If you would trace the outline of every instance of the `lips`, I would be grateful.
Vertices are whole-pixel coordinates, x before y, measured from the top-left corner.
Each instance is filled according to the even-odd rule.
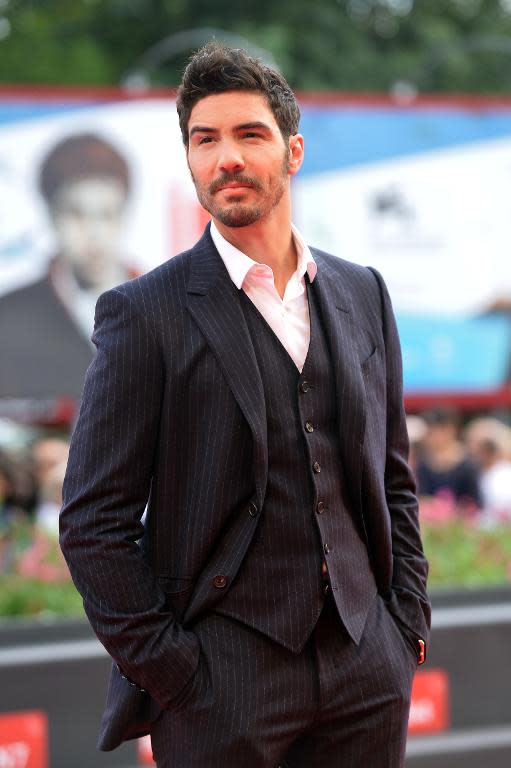
[[[210,194],[215,194],[223,190],[236,192],[245,189],[261,190],[261,186],[256,179],[252,179],[247,177],[237,176],[231,176],[231,178],[225,177],[218,179],[211,184],[209,190]]]
[[[251,186],[247,184],[233,183],[223,184],[217,191],[228,190],[249,189],[253,188]]]

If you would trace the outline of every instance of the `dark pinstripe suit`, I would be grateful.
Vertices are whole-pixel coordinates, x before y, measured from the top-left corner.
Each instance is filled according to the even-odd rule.
[[[173,749],[172,766],[233,765],[243,757],[247,766],[274,765],[308,724],[299,700],[318,695],[310,670],[327,670],[343,658],[344,691],[359,691],[355,697],[330,697],[360,727],[360,711],[374,709],[371,690],[383,701],[393,689],[408,689],[414,660],[405,638],[428,636],[429,606],[425,591],[426,565],[421,548],[413,483],[406,462],[407,443],[402,402],[400,355],[393,315],[385,288],[377,273],[314,250],[318,268],[315,286],[329,343],[342,433],[340,449],[353,511],[365,529],[376,585],[386,603],[375,601],[368,621],[370,628],[357,647],[340,632],[324,632],[335,619],[328,604],[315,634],[326,636],[323,656],[315,658],[312,645],[296,656],[235,621],[213,613],[241,566],[258,526],[257,511],[263,508],[268,471],[267,438],[263,386],[239,298],[207,231],[197,246],[143,277],[108,292],[98,302],[94,339],[99,351],[88,373],[66,477],[61,525],[62,546],[95,632],[125,674],[139,685],[135,687],[113,670],[100,744],[105,750],[152,727],[157,750]],[[249,721],[261,729],[265,720],[273,733],[257,757],[248,743]],[[279,707],[290,695],[283,680],[295,680],[296,693],[285,713]],[[227,699],[211,701],[211,676],[219,675],[216,691],[222,689]],[[208,746],[208,761],[190,757],[200,741]],[[232,754],[222,742],[227,732],[239,734]],[[352,762],[360,758],[360,742],[353,740]],[[149,496],[146,530],[139,521]],[[382,638],[388,638],[384,662],[380,659]],[[399,765],[391,754],[381,766]],[[325,756],[322,762],[303,765],[335,765]],[[380,740],[390,726],[381,721]],[[253,469],[249,477],[242,470],[248,464]],[[178,764],[175,750],[186,757]],[[349,669],[363,667],[363,675]]]

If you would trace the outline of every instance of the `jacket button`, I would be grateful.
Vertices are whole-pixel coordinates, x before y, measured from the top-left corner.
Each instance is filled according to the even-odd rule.
[[[304,380],[300,384],[300,389],[302,392],[303,393],[307,393],[311,388],[311,386],[309,382]]]
[[[308,421],[305,424],[305,428],[308,433],[312,433],[314,430],[314,428],[312,424]]]
[[[213,584],[215,588],[221,589],[225,587],[227,583],[227,579],[226,576],[222,575],[218,574],[220,575],[216,575],[213,579]]]
[[[253,502],[251,501],[248,506],[248,510],[249,514],[252,518],[257,516],[259,511],[257,505]]]
[[[316,460],[313,465],[313,469],[314,473],[318,473],[317,474],[321,472],[321,465]]]
[[[323,501],[319,501],[317,504],[316,509],[317,513],[320,514],[324,512],[325,508],[325,504]]]

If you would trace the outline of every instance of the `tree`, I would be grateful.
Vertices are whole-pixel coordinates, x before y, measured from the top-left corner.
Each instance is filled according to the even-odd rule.
[[[143,53],[167,36],[198,27],[209,27],[240,35],[271,52],[293,87],[304,90],[389,90],[397,82],[406,81],[426,91],[508,92],[511,79],[511,0],[316,0],[315,4],[307,0],[248,0],[236,6],[229,0],[135,0],[4,0],[0,0],[0,81],[20,83],[115,85],[136,65]],[[149,74],[153,85],[176,86],[190,50],[180,50]]]

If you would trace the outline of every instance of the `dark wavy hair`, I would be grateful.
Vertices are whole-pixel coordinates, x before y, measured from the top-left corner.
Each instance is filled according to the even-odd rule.
[[[127,162],[117,149],[109,142],[93,133],[72,134],[60,141],[54,146],[43,160],[39,173],[39,187],[42,195],[50,206],[55,196],[62,184],[96,176],[101,177],[111,177],[120,181],[127,197],[130,189],[130,172]]]
[[[232,91],[251,91],[259,93],[265,97],[285,140],[299,131],[300,112],[296,99],[288,83],[280,73],[247,54],[244,49],[233,49],[214,41],[205,45],[192,56],[185,70],[177,94],[177,109],[184,146],[189,146],[188,124],[191,112],[196,103],[209,95]]]

